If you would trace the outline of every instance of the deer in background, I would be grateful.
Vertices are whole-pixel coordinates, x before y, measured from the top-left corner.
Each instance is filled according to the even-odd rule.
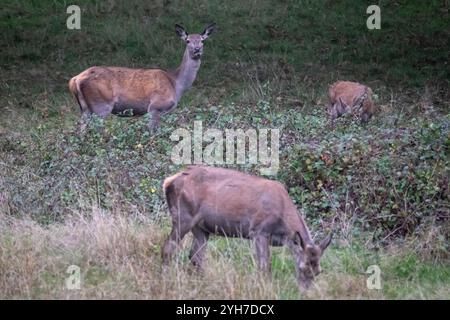
[[[161,69],[134,69],[118,67],[91,67],[69,80],[69,89],[76,98],[81,109],[82,115],[80,131],[84,131],[87,121],[93,113],[103,118],[112,113],[120,116],[141,115],[151,113],[152,119],[149,125],[150,129],[154,129],[158,126],[161,115],[169,112],[175,108],[184,92],[192,86],[200,67],[203,50],[203,42],[214,32],[214,23],[207,26],[202,33],[189,35],[181,25],[175,25],[176,34],[186,43],[186,47],[181,64],[176,70],[168,71]]]
[[[375,109],[372,99],[372,91],[370,87],[355,82],[343,81],[339,81],[329,86],[328,95],[330,103],[328,111],[332,124],[335,119],[346,113],[350,113],[357,117],[359,117],[362,123],[368,122],[374,113]]]
[[[212,234],[230,237],[238,237],[254,240],[256,249],[256,260],[259,268],[270,274],[270,255],[269,246],[280,246],[285,245],[289,247],[295,259],[297,281],[301,290],[306,290],[320,271],[319,261],[325,250],[331,242],[331,234],[326,237],[319,245],[315,245],[304,220],[281,183],[232,170],[205,166],[190,166],[189,168],[165,179],[163,186],[172,220],[172,230],[163,247],[162,256],[164,265],[168,264],[184,236],[189,232],[193,233],[194,238],[190,254],[190,259],[193,265],[201,269],[202,261],[209,236]]]

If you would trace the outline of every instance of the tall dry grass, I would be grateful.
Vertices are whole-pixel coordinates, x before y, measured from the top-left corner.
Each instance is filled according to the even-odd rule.
[[[63,222],[52,223],[47,226],[38,223],[27,216],[14,217],[0,210],[0,299],[304,299],[330,299],[441,298],[450,297],[450,277],[445,266],[420,264],[410,249],[396,248],[376,255],[353,242],[349,244],[347,239],[337,239],[322,259],[323,272],[306,295],[300,295],[295,280],[293,263],[288,251],[283,248],[272,248],[273,278],[262,277],[256,270],[251,241],[213,237],[208,246],[204,273],[198,274],[191,267],[187,257],[191,237],[186,237],[174,262],[168,269],[162,270],[160,256],[161,246],[169,232],[167,220],[157,222],[144,214],[137,213],[131,214],[118,210],[111,212],[102,210],[94,206],[90,212],[70,214]],[[382,290],[369,290],[366,285],[367,275],[364,270],[371,264],[378,264],[382,271]],[[80,267],[81,281],[80,289],[70,289],[66,286],[67,270],[72,264]]]
[[[61,223],[55,223],[45,227],[28,218],[18,218],[0,214],[0,299],[39,299],[43,298],[72,299],[179,299],[215,298],[232,299],[246,298],[255,299],[276,298],[279,291],[270,280],[260,278],[256,272],[251,274],[234,266],[228,250],[215,253],[213,259],[210,253],[204,274],[199,275],[191,270],[186,260],[186,250],[182,251],[173,265],[165,273],[161,272],[160,255],[160,247],[167,232],[144,215],[130,216],[123,213],[112,214],[94,207],[89,215],[73,214]],[[65,281],[70,275],[66,272],[70,265],[77,265],[81,271],[81,290],[68,290]],[[252,263],[251,246],[241,245],[242,255],[248,250],[248,262]]]

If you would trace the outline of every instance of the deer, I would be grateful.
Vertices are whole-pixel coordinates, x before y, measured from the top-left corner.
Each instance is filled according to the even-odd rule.
[[[335,119],[347,113],[352,115],[357,118],[360,118],[361,123],[367,123],[373,115],[375,108],[372,99],[372,91],[370,87],[359,83],[347,81],[340,81],[333,83],[329,88],[328,93],[329,103],[328,112],[332,125]]]
[[[304,292],[309,288],[315,278],[321,271],[319,261],[332,239],[331,232],[317,246],[312,239],[309,229],[282,183],[230,169],[198,165],[191,166],[165,179],[162,183],[172,222],[172,229],[162,248],[162,258],[163,266],[167,267],[177,251],[184,236],[190,231],[194,236],[189,255],[190,260],[195,269],[202,271],[202,263],[209,235],[214,235],[252,240],[255,246],[255,260],[260,271],[267,275],[271,275],[270,254],[270,246],[287,246],[295,259],[296,278],[299,289]]]
[[[188,34],[182,26],[175,24],[175,30],[178,36],[187,44],[181,63],[177,69],[167,71],[159,68],[149,69],[135,69],[120,67],[103,67],[97,66],[91,67],[69,80],[69,90],[75,97],[80,107],[82,113],[80,131],[84,131],[86,124],[93,113],[104,119],[111,114],[122,116],[141,116],[147,113],[151,114],[149,125],[151,132],[158,127],[161,115],[164,115],[175,109],[184,92],[191,88],[199,70],[203,53],[203,42],[215,31],[215,24],[213,23],[207,26],[201,34]]]

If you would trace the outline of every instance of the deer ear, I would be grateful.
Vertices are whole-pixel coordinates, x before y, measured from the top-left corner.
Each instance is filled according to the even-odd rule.
[[[175,26],[175,30],[179,37],[184,41],[186,41],[186,40],[188,36],[188,34],[183,27],[177,24]]]
[[[209,24],[201,34],[201,35],[204,41],[206,39],[214,32],[215,28],[215,23],[210,23],[212,24]]]
[[[323,241],[319,244],[320,250],[321,248],[321,253],[323,253],[327,247],[328,247],[331,242],[333,236],[331,232],[326,238],[322,240]]]
[[[306,244],[302,239],[299,233],[297,232],[295,235],[295,240],[294,240],[296,244],[298,244],[301,250],[303,251],[305,250],[307,245]]]

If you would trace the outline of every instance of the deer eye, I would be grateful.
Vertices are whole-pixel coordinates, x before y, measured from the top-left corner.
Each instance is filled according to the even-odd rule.
[[[190,40],[186,40],[186,43],[189,44],[190,42]]]

